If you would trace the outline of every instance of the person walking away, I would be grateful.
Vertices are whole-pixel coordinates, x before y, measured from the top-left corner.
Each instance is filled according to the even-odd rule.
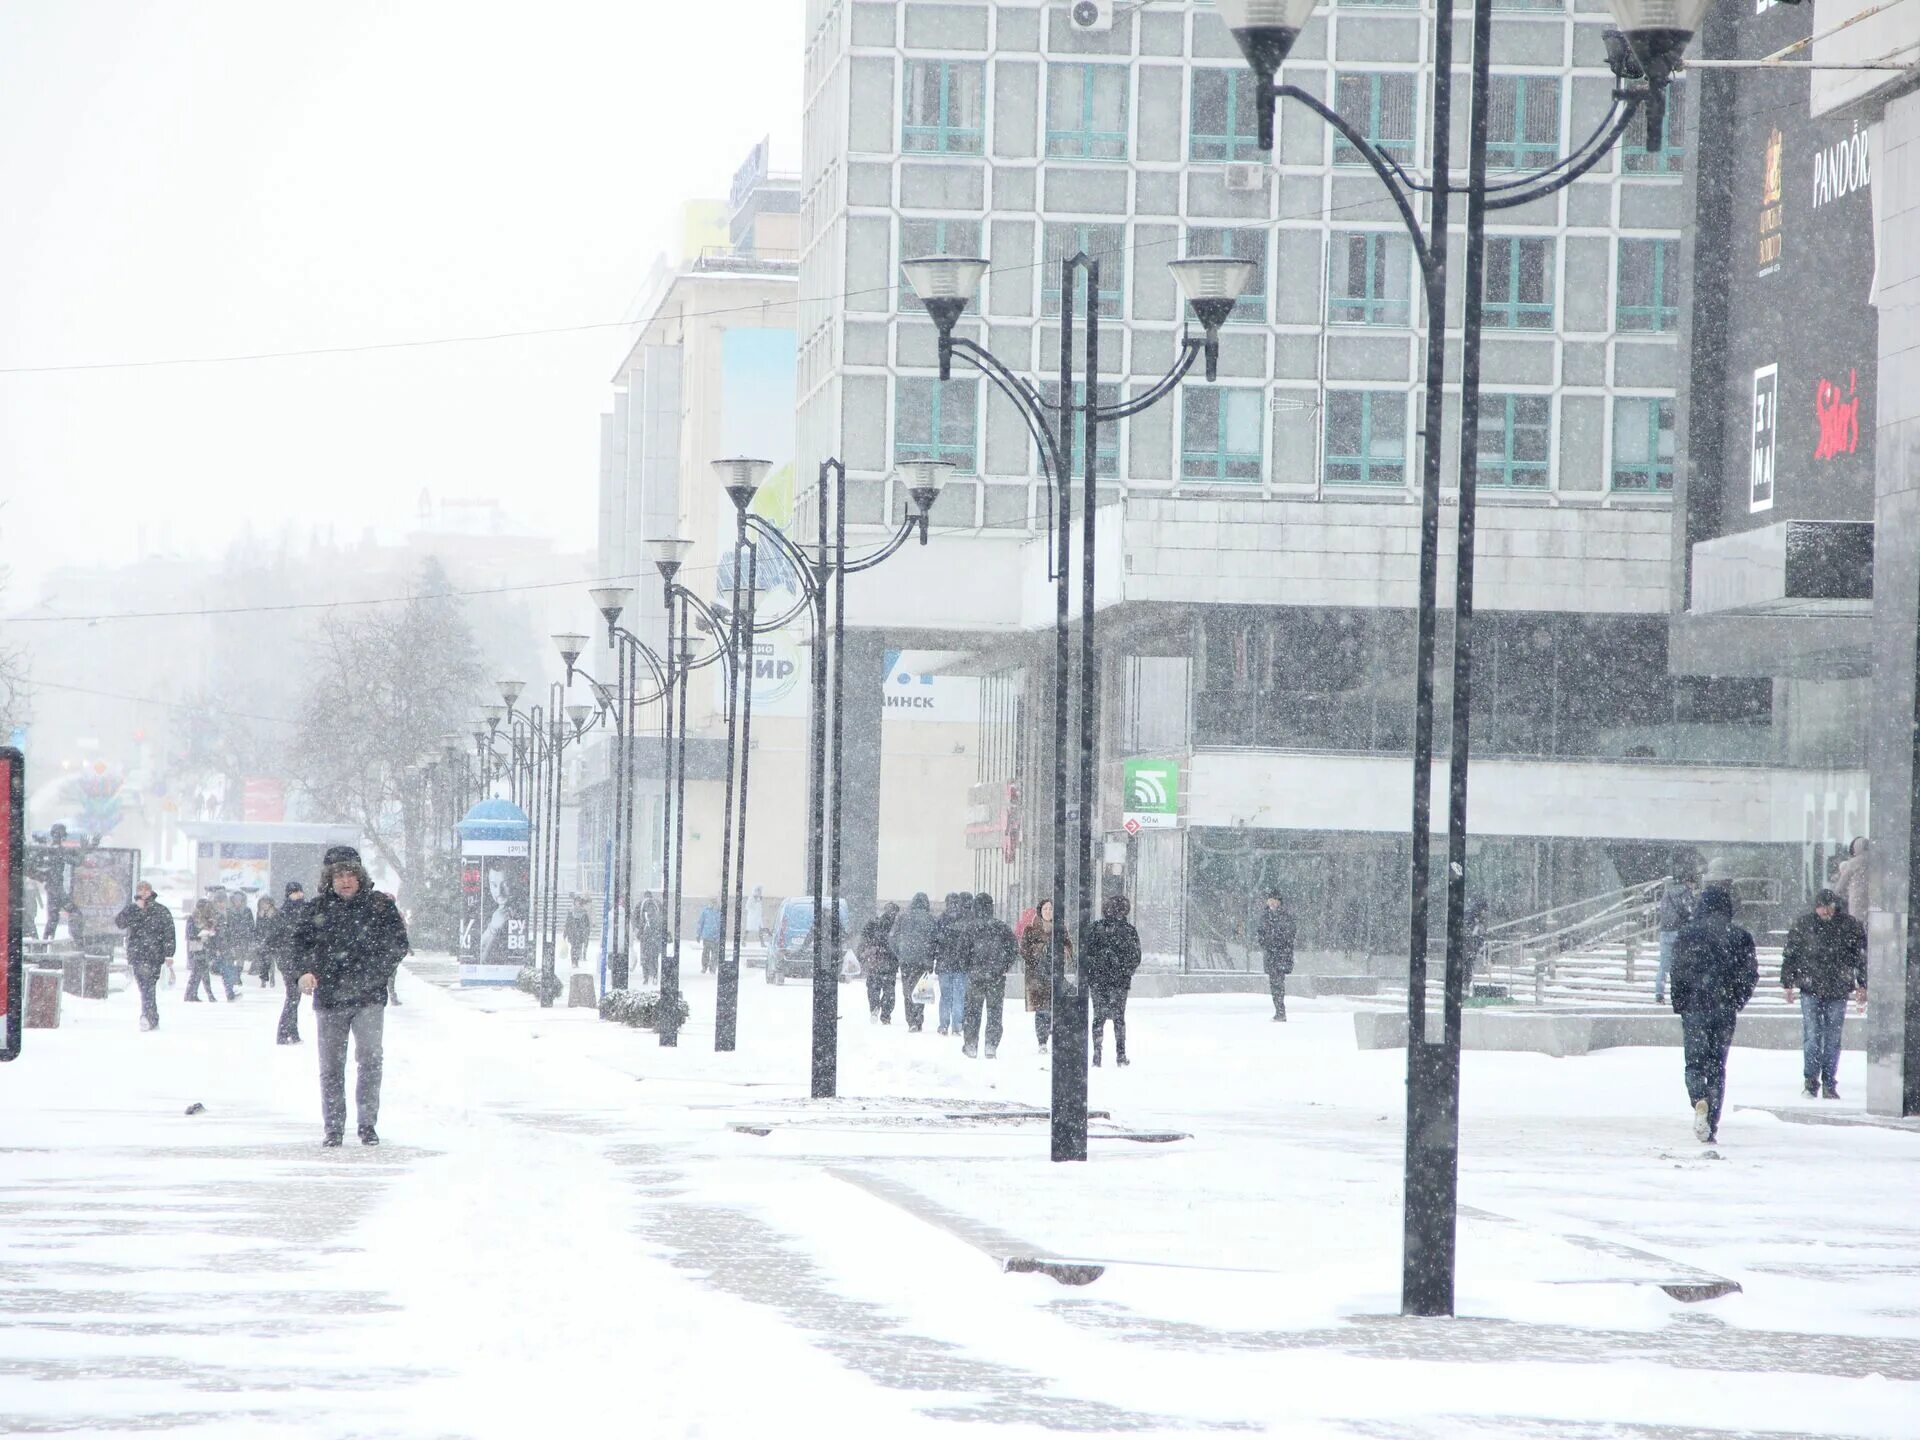
[[[563,926],[563,935],[568,947],[570,966],[575,969],[579,968],[591,940],[592,920],[587,897],[575,894]]]
[[[895,985],[901,963],[892,945],[892,931],[900,910],[896,903],[889,902],[880,913],[862,927],[857,954],[865,980],[871,1019],[877,1023],[890,1025],[895,1005]]]
[[[925,1006],[914,999],[915,991],[921,981],[934,967],[932,948],[933,930],[936,922],[926,892],[917,892],[895,924],[892,939],[892,947],[898,959],[900,988],[907,1029],[912,1033],[919,1033],[923,1028]]]
[[[1112,1024],[1116,1065],[1129,1065],[1126,1050],[1126,1007],[1132,980],[1142,961],[1139,934],[1129,920],[1130,902],[1122,895],[1110,895],[1102,901],[1102,917],[1089,928],[1081,972],[1090,992],[1093,1025],[1091,1063],[1098,1067],[1102,1062],[1103,1031],[1110,1020]]]
[[[127,932],[127,959],[141,999],[140,1030],[151,1031],[158,1027],[157,986],[161,971],[175,953],[176,945],[173,916],[166,906],[159,902],[152,885],[142,880],[136,887],[134,897],[115,917],[115,926]]]
[[[710,900],[703,905],[696,922],[696,934],[701,950],[701,969],[703,973],[718,970],[720,957],[721,933],[721,915],[719,907],[715,901]]]
[[[1024,996],[1027,1010],[1033,1014],[1038,1048],[1041,1054],[1047,1053],[1052,1031],[1052,971],[1051,948],[1053,925],[1053,901],[1047,898],[1039,904],[1021,934],[1019,948],[1023,966]],[[1073,952],[1071,936],[1063,935],[1062,942],[1065,964],[1071,969]]]
[[[945,897],[942,914],[935,918],[930,936],[930,946],[938,988],[938,1034],[959,1035],[963,1029],[968,981],[968,961],[971,917],[969,913],[971,896],[951,892]]]
[[[762,886],[755,886],[746,900],[742,909],[741,931],[743,940],[747,937],[754,937],[764,951],[769,942],[765,903]]]
[[[318,898],[301,910],[294,940],[302,961],[301,992],[312,996],[318,1031],[324,1145],[339,1146],[343,1140],[346,1116],[345,1068],[350,1036],[358,1063],[355,1093],[359,1137],[366,1146],[379,1145],[377,1127],[383,1068],[384,1014],[392,975],[410,946],[405,924],[392,898],[374,889],[356,851],[346,846],[328,850]]]
[[[1657,1004],[1665,1004],[1675,945],[1680,932],[1694,917],[1699,902],[1694,888],[1699,877],[1692,870],[1681,870],[1663,890],[1657,913],[1659,955],[1655,986]]]
[[[1869,881],[1869,843],[1866,837],[1856,837],[1850,844],[1848,858],[1838,866],[1832,887],[1848,913],[1864,927],[1868,916],[1870,894]]]
[[[283,1045],[301,1043],[298,1029],[299,983],[302,958],[296,942],[298,928],[306,903],[303,885],[294,880],[285,886],[283,906],[263,923],[259,937],[264,963],[276,969],[283,989],[283,1005],[277,1021],[276,1043]]]
[[[1269,890],[1257,927],[1256,942],[1261,951],[1274,1009],[1274,1022],[1286,1022],[1286,978],[1293,970],[1297,928],[1295,919],[1278,889]]]
[[[219,922],[218,913],[211,899],[202,898],[195,906],[189,917],[186,928],[186,941],[190,983],[184,1001],[198,1004],[200,986],[205,986],[207,1002],[214,1002],[216,996],[212,980],[212,971],[219,942]]]
[[[994,915],[992,896],[983,892],[975,895],[970,907],[972,918],[966,930],[968,945],[968,975],[965,1002],[963,1054],[969,1058],[978,1057],[984,1022],[986,1059],[994,1059],[1003,1033],[1006,978],[1019,959],[1019,945],[1010,927]]]
[[[666,925],[662,905],[649,893],[642,896],[635,909],[634,928],[640,951],[642,983],[658,983],[661,961],[666,942]]]
[[[250,961],[253,949],[254,925],[245,897],[236,891],[226,897],[219,919],[219,940],[215,947],[216,955],[215,970],[223,981],[229,1002],[238,998],[243,989],[245,968]]]
[[[276,968],[266,950],[266,937],[270,924],[278,921],[278,909],[270,897],[262,896],[257,902],[254,916],[253,969],[263,988],[270,988],[274,985]]]
[[[1848,998],[1865,1001],[1867,978],[1867,937],[1861,920],[1841,907],[1841,897],[1829,888],[1817,893],[1812,911],[1793,922],[1782,954],[1781,983],[1791,1004],[1797,993],[1803,1019],[1803,1068],[1805,1096],[1838,1099],[1837,1070]]]
[[[1688,1095],[1694,1109],[1694,1134],[1703,1143],[1715,1141],[1724,1099],[1727,1062],[1739,1012],[1748,1002],[1758,982],[1757,956],[1751,934],[1735,923],[1731,889],[1711,885],[1703,892],[1695,918],[1679,932],[1670,979],[1673,1009],[1680,1015],[1683,1028],[1684,1071]]]

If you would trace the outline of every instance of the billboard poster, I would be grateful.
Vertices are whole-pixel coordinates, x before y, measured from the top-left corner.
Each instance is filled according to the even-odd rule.
[[[510,840],[470,840],[462,842],[462,913],[460,948],[460,979],[462,984],[513,984],[520,970],[531,962],[529,843]]]
[[[750,507],[751,513],[790,535],[796,513],[795,430],[797,356],[795,332],[784,328],[733,328],[722,333],[721,454],[768,459],[773,467]],[[755,637],[751,665],[752,705],[756,717],[802,717],[808,712],[810,662],[807,622],[804,613],[794,624]],[[799,574],[764,540],[756,545],[757,617],[762,621],[792,612],[805,598]],[[732,504],[723,502],[716,510],[715,602],[731,605],[735,577],[737,526]],[[716,709],[723,703],[724,676],[714,670]]]
[[[975,725],[979,720],[979,679],[974,676],[941,673],[941,667],[963,658],[958,652],[919,651],[886,651],[882,704],[883,722],[945,723]]]
[[[1770,364],[1755,370],[1753,377],[1752,406],[1752,439],[1750,477],[1750,511],[1756,513],[1772,509],[1774,501],[1778,395],[1778,365]]]
[[[0,1022],[0,1061],[13,1060],[20,1052],[23,1027],[24,977],[22,972],[23,952],[24,770],[24,761],[19,749],[0,747],[0,825],[0,921]]]
[[[80,912],[85,934],[92,935],[114,932],[114,917],[132,900],[139,877],[141,852],[137,849],[100,847],[77,853],[73,859],[70,884],[71,900]]]

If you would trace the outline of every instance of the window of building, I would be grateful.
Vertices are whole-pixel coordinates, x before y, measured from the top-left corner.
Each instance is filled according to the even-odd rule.
[[[1679,173],[1684,167],[1683,127],[1687,87],[1683,80],[1677,79],[1668,85],[1666,111],[1660,147],[1650,151],[1646,148],[1647,126],[1644,107],[1636,112],[1625,133],[1621,147],[1623,170],[1630,174],[1658,174]]]
[[[1195,161],[1262,160],[1265,155],[1257,147],[1256,78],[1245,66],[1231,69],[1198,69],[1193,72],[1188,156]]]
[[[1229,323],[1265,323],[1268,311],[1267,255],[1268,231],[1265,227],[1252,228],[1196,227],[1188,231],[1186,252],[1188,256],[1232,256],[1254,262],[1254,276],[1230,312]]]
[[[1264,391],[1220,386],[1192,386],[1182,390],[1182,480],[1212,482],[1228,481],[1257,482],[1261,476]]]
[[[1100,263],[1099,311],[1103,317],[1120,316],[1125,285],[1125,227],[1117,224],[1099,224],[1079,222],[1050,222],[1044,226],[1043,313],[1051,316],[1060,314],[1061,261],[1082,252]],[[1086,314],[1085,272],[1076,271],[1076,315]]]
[[[1120,429],[1123,422],[1107,421],[1099,426],[1096,472],[1098,477],[1111,478],[1119,475]],[[1085,452],[1083,418],[1077,414],[1071,431],[1072,441],[1070,474],[1076,478],[1083,474],[1083,459]],[[1049,423],[1057,442],[1060,388],[1058,380],[1040,382],[1042,400],[1049,408]],[[1100,383],[1095,388],[1096,403],[1103,407],[1117,406],[1122,396],[1117,383]],[[1073,403],[1077,408],[1084,403],[1084,381],[1074,381]]]
[[[1337,76],[1335,109],[1343,118],[1354,124],[1368,141],[1389,158],[1408,164],[1413,160],[1417,106],[1416,76],[1408,72],[1344,74]],[[1367,163],[1360,151],[1335,132],[1333,160],[1336,165],[1362,165]]]
[[[1560,158],[1561,81],[1555,76],[1494,74],[1489,93],[1488,164],[1497,168],[1530,169],[1551,164]]]
[[[906,152],[979,155],[984,149],[985,71],[982,63],[937,59],[910,59],[906,62],[902,106],[903,121],[902,148]]]
[[[1411,246],[1405,235],[1370,232],[1335,232],[1330,242],[1328,318],[1330,323],[1405,327],[1410,324],[1410,296]]]
[[[1543,330],[1553,328],[1555,283],[1554,266],[1554,242],[1552,238],[1499,236],[1488,238],[1485,264],[1483,320],[1486,327]]]
[[[1088,159],[1124,159],[1128,152],[1128,92],[1130,66],[1057,62],[1048,65],[1046,155]]]
[[[960,257],[981,256],[981,223],[977,220],[953,218],[903,218],[901,225],[900,260],[906,260],[940,255]]]
[[[1622,331],[1670,331],[1678,328],[1677,284],[1672,241],[1621,239],[1619,246],[1616,315],[1616,327]]]
[[[973,473],[977,470],[978,380],[972,378],[943,381],[930,377],[901,377],[896,380],[894,454],[896,462],[915,460],[939,460],[955,464],[962,473]]]
[[[1668,493],[1672,491],[1675,448],[1674,400],[1654,398],[1619,398],[1614,401],[1612,487],[1617,492],[1640,493]]]
[[[1543,12],[1563,12],[1566,7],[1565,0],[1493,0],[1493,8],[1497,10],[1514,10]]]
[[[1551,399],[1546,395],[1482,394],[1479,400],[1478,445],[1478,478],[1481,485],[1511,488],[1545,488],[1549,480],[1551,435]]]
[[[1323,478],[1326,485],[1404,485],[1406,474],[1406,428],[1407,396],[1400,391],[1331,391],[1326,394]]]

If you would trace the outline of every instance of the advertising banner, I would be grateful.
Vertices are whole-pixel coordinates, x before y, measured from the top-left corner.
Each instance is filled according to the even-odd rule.
[[[1179,825],[1179,765],[1177,760],[1136,758],[1123,761],[1124,783],[1123,826],[1129,834],[1138,834],[1142,829],[1173,828]]]
[[[0,913],[0,1061],[13,1060],[20,1052],[23,1024],[24,979],[22,971],[23,948],[24,766],[22,754],[15,748],[0,748],[0,905],[5,913]]]
[[[114,918],[130,902],[139,879],[141,853],[138,849],[101,847],[78,853],[74,858],[71,876],[71,899],[81,913],[84,933],[91,937],[114,932]]]
[[[520,970],[531,961],[529,842],[522,840],[464,840],[462,846],[462,887],[463,909],[460,950],[460,979],[463,984],[513,984]]]

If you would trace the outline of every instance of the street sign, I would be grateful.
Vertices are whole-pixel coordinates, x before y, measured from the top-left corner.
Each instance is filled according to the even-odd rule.
[[[17,748],[0,748],[0,1018],[0,1061],[13,1060],[20,1052],[24,1021],[24,991],[22,923],[24,906],[24,758]]]
[[[1123,823],[1129,834],[1137,834],[1140,829],[1175,828],[1179,823],[1179,764],[1176,759],[1127,759],[1123,763]]]

